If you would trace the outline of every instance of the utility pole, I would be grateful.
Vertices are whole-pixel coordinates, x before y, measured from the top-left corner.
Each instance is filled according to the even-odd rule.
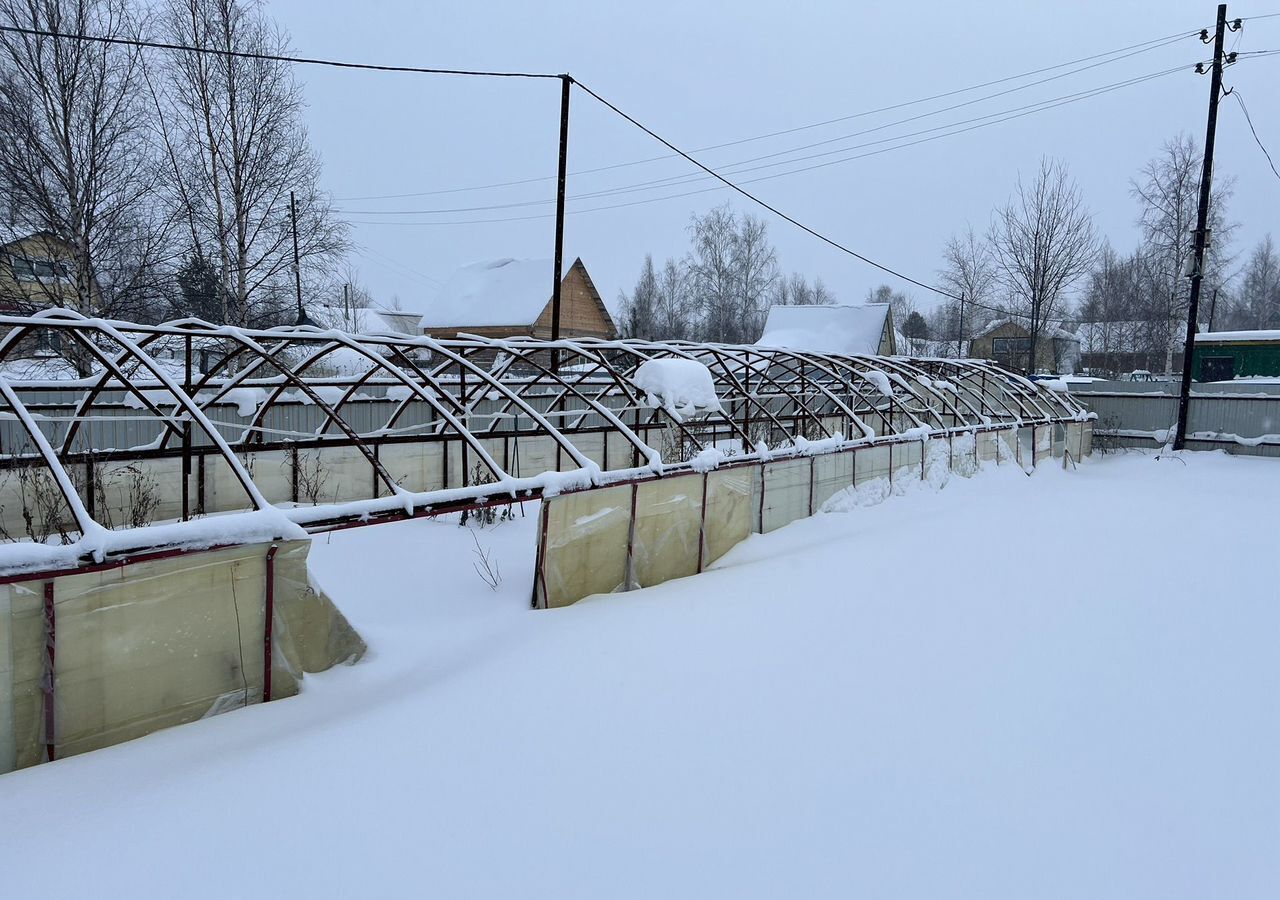
[[[962,290],[959,300],[959,315],[957,345],[957,358],[963,358],[964,307],[965,299],[965,295]]]
[[[573,79],[570,75],[564,73],[561,77],[561,99],[557,191],[553,271],[554,282],[552,296],[552,341],[560,340],[561,324],[561,294],[566,187],[570,96]],[[551,368],[553,372],[558,369],[559,353],[557,349],[552,351]]]
[[[300,264],[296,207],[296,192],[290,191],[290,212],[293,248],[293,267],[295,278],[295,290],[298,316],[294,326],[314,326],[314,324],[307,316],[303,305],[300,275]]]
[[[1182,450],[1185,445],[1193,367],[1193,351],[1198,318],[1198,305],[1202,285],[1205,248],[1208,242],[1208,220],[1218,107],[1221,91],[1227,9],[1226,3],[1218,5],[1213,42],[1214,50],[1211,72],[1211,82],[1196,228],[1194,233],[1193,260],[1184,352],[1184,358],[1173,450]],[[1207,30],[1202,30],[1200,39],[1206,43],[1210,40]],[[1239,19],[1229,26],[1234,32],[1242,26]],[[1203,73],[1203,66],[1197,63],[1197,72]]]

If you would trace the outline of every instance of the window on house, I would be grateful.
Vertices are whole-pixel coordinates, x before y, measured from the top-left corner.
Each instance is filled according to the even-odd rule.
[[[20,281],[36,281],[41,282],[62,281],[66,282],[73,281],[70,267],[66,261],[46,258],[19,256],[11,256],[11,265],[14,278]]]
[[[51,329],[46,329],[37,332],[35,336],[36,341],[35,354],[39,356],[57,356],[61,354],[61,334]]]
[[[1026,337],[999,337],[993,339],[992,344],[993,354],[998,357],[1003,356],[1024,355],[1030,353],[1030,339]]]

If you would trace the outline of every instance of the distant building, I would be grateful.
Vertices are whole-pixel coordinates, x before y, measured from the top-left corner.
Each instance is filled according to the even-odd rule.
[[[386,309],[375,306],[347,306],[339,304],[312,305],[308,307],[308,315],[319,327],[332,328],[354,334],[390,333],[411,336],[421,335],[420,322],[422,313]]]
[[[763,333],[756,345],[766,347],[776,347],[802,351],[849,355],[895,355],[898,351],[891,307],[887,304],[868,304],[864,305],[800,305],[774,306],[769,309]]]
[[[420,318],[420,331],[435,338],[452,338],[463,332],[493,338],[524,336],[548,339],[552,336],[552,261],[543,259],[523,260],[505,258],[474,263],[458,269],[448,280]],[[563,277],[561,291],[561,338],[585,337],[616,340],[619,332],[580,258],[576,259]]]
[[[994,321],[970,341],[968,357],[992,360],[1004,368],[1024,373],[1045,372],[1060,374],[1073,374],[1080,355],[1080,337],[1055,323],[1050,323],[1036,341],[1035,366],[1030,365],[1031,339],[1029,329],[1015,320],[1006,318]]]
[[[1214,332],[1197,335],[1193,349],[1193,379],[1203,382],[1213,382],[1244,378],[1280,378],[1280,330]]]
[[[1131,320],[1081,323],[1075,332],[1080,341],[1080,355],[1079,367],[1094,375],[1119,375],[1140,370],[1163,372],[1169,356],[1170,337],[1173,343],[1172,368],[1174,372],[1181,372],[1186,323],[1157,320]]]
[[[50,232],[40,231],[0,245],[0,308],[9,313],[27,313],[47,307],[79,308],[81,304],[77,293],[75,257],[71,245]],[[80,311],[90,313],[98,306],[99,288],[95,281],[90,288],[90,309]]]

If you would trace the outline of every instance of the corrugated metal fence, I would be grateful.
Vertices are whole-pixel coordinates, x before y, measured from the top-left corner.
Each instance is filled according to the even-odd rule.
[[[1280,384],[1246,384],[1193,387],[1188,416],[1188,448],[1197,450],[1222,449],[1233,454],[1280,457]],[[1097,382],[1087,386],[1073,387],[1072,393],[1096,413],[1095,444],[1104,452],[1109,447],[1157,447],[1163,445],[1176,421],[1178,400],[1175,385],[1159,383]]]

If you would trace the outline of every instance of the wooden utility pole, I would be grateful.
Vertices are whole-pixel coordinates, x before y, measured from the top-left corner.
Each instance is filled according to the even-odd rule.
[[[552,341],[559,341],[561,333],[561,296],[566,188],[570,95],[573,79],[567,73],[561,77],[561,100],[556,212],[553,269],[552,316]],[[558,369],[559,349],[552,351],[551,364],[552,372]]]
[[[306,315],[303,304],[300,274],[300,263],[296,207],[296,192],[290,191],[290,210],[293,250],[293,267],[295,278],[295,290],[298,316],[295,325],[300,326],[313,324]]]
[[[1211,71],[1211,82],[1196,228],[1194,233],[1193,258],[1183,366],[1174,443],[1174,450],[1182,450],[1185,445],[1193,367],[1193,352],[1198,319],[1198,305],[1202,284],[1205,249],[1208,242],[1208,220],[1218,107],[1221,91],[1227,9],[1226,3],[1217,7],[1216,25],[1213,39],[1214,50]],[[1202,41],[1209,42],[1207,30],[1200,33]],[[1240,22],[1234,22],[1231,30],[1238,30]]]
[[[957,358],[961,358],[964,356],[963,345],[964,321],[964,311],[965,295],[962,290],[959,300],[959,314],[957,344]]]

